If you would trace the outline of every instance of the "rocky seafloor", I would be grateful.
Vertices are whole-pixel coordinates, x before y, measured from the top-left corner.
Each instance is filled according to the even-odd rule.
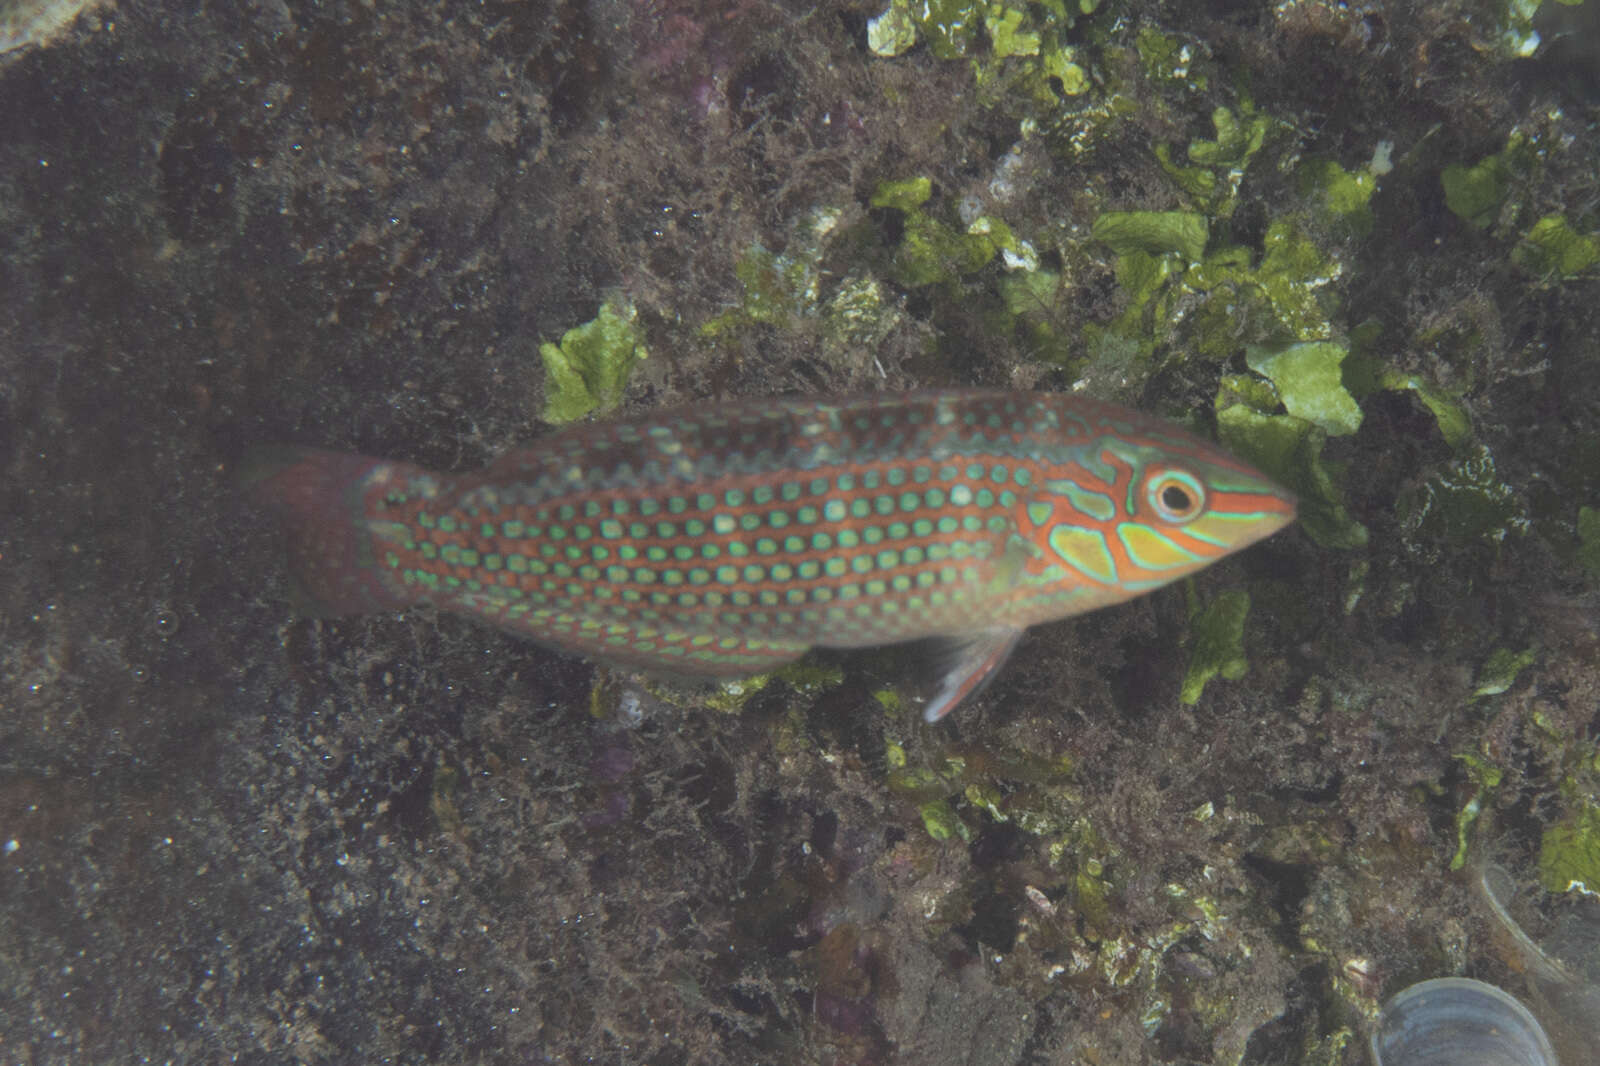
[[[1527,991],[1483,877],[1510,877],[1503,903],[1535,940],[1589,918],[1600,867],[1600,3],[846,2],[663,0],[8,3],[0,14],[0,1060],[17,1063],[1178,1064],[1357,1064],[1382,998],[1422,978],[1463,973]],[[564,420],[741,397],[974,385],[1086,390],[1217,433],[1301,494],[1303,523],[1173,589],[1032,632],[996,684],[943,724],[920,722],[927,659],[917,648],[819,656],[773,677],[725,688],[658,687],[428,609],[342,620],[296,618],[274,530],[233,491],[234,468],[251,447],[297,441],[466,470]]]

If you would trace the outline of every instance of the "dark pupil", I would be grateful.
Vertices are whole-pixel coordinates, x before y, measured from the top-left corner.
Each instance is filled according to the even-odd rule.
[[[1162,489],[1160,498],[1164,506],[1170,511],[1177,513],[1187,512],[1192,506],[1192,500],[1190,494],[1179,486],[1171,485]]]

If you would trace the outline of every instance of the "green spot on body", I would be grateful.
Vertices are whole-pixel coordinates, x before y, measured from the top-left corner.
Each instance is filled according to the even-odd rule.
[[[842,576],[848,571],[848,565],[844,559],[837,557],[829,558],[825,563],[825,571],[827,575],[833,577]]]
[[[438,529],[442,532],[448,533],[457,531],[458,524],[455,518],[449,515],[439,516],[438,523]]]

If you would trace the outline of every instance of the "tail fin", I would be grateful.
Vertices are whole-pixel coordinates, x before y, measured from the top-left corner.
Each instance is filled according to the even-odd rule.
[[[249,497],[275,514],[285,531],[296,610],[309,616],[333,616],[398,609],[419,601],[421,597],[396,580],[389,579],[387,568],[380,566],[382,536],[374,529],[371,486],[387,482],[400,465],[364,456],[313,449],[286,447],[260,450],[249,455],[239,468],[239,483]]]

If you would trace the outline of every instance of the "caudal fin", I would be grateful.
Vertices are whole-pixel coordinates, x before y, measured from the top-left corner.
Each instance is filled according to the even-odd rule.
[[[330,616],[392,610],[417,602],[419,598],[398,582],[387,581],[386,568],[379,566],[383,540],[375,533],[370,505],[375,472],[392,471],[397,464],[353,454],[292,447],[265,449],[252,453],[239,468],[239,483],[250,498],[275,514],[284,529],[297,610],[311,616]]]

